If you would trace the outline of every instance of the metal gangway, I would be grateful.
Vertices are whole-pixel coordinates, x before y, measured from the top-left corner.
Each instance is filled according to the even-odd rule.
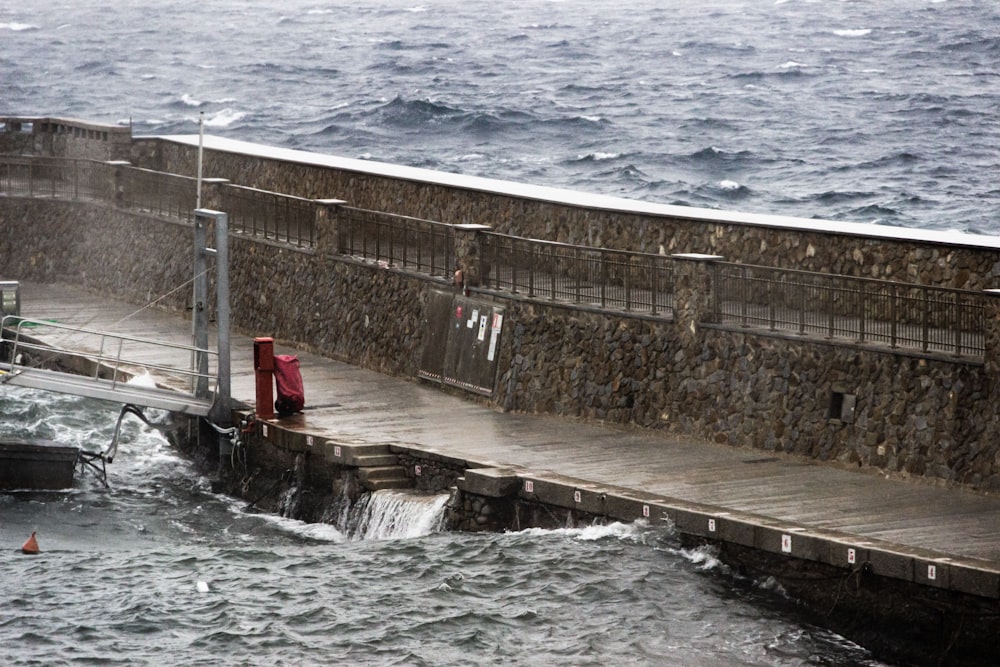
[[[208,417],[215,401],[218,352],[204,348],[100,331],[44,320],[8,315],[2,321],[4,343],[9,353],[2,356],[10,361],[0,362],[0,383],[70,394],[142,407],[160,409],[197,417]]]

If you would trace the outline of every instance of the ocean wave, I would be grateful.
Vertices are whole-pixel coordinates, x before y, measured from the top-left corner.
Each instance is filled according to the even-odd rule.
[[[738,165],[746,164],[750,165],[759,164],[756,156],[751,152],[746,150],[734,152],[727,151],[719,149],[714,146],[710,146],[699,150],[684,157],[682,161],[701,166],[715,167],[716,166],[725,166],[728,168]]]
[[[863,28],[861,29],[845,29],[833,30],[833,35],[844,37],[855,37],[866,36],[872,33],[872,29]]]
[[[207,114],[204,122],[206,127],[219,128],[229,128],[245,118],[248,113],[227,108],[211,114]]]
[[[651,536],[655,539],[665,536],[670,536],[674,534],[673,528],[665,526],[653,528],[646,521],[639,521],[628,523],[619,522],[581,527],[549,529],[539,528],[531,528],[520,531],[516,534],[533,537],[544,537],[567,538],[584,542],[594,542],[607,539],[642,544],[646,544]]]
[[[25,23],[7,22],[9,23],[0,23],[0,30],[8,30],[12,32],[21,32],[39,30],[37,25]]]
[[[603,162],[601,161],[615,160],[623,157],[623,153],[613,152],[593,152],[579,155],[573,160],[568,161],[574,163]]]

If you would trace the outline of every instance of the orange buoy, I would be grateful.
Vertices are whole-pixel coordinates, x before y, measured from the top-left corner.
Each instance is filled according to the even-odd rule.
[[[31,535],[28,539],[22,546],[22,552],[25,554],[39,554],[39,548],[38,543],[36,537],[36,533],[34,530]]]

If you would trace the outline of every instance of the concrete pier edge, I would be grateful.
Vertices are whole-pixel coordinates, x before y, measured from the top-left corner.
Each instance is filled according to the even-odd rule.
[[[924,586],[991,599],[1000,599],[1000,570],[985,561],[871,539],[716,506],[595,483],[541,470],[532,470],[498,461],[474,461],[445,455],[429,447],[412,444],[390,444],[390,450],[429,461],[443,462],[466,469],[457,485],[462,492],[495,498],[516,496],[520,499],[628,523],[641,521],[651,526],[667,526],[681,535],[712,543],[728,543],[794,559],[814,562],[843,569],[845,574],[865,568],[872,574]],[[366,451],[387,446],[351,438],[341,438],[284,426],[277,420],[256,420],[256,434],[275,447],[291,453],[311,452],[332,464],[351,466]],[[237,421],[248,415],[237,413]]]

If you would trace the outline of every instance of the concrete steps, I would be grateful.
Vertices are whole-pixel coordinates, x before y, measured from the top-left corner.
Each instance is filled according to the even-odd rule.
[[[414,481],[407,476],[405,468],[399,465],[397,454],[392,453],[388,445],[381,445],[330,440],[324,443],[324,452],[327,460],[339,464],[357,468],[357,478],[362,487],[369,492],[386,489],[405,489],[414,487]]]
[[[404,489],[413,488],[413,481],[407,477],[405,469],[401,466],[358,467],[358,479],[363,488],[369,491],[375,491],[387,489]]]

